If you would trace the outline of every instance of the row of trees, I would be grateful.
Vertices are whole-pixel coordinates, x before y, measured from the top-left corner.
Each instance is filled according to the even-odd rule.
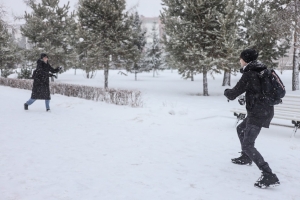
[[[65,70],[69,68],[80,68],[85,70],[87,78],[92,78],[96,70],[104,68],[105,81],[104,86],[108,88],[108,75],[111,68],[123,67],[137,76],[139,72],[153,70],[153,76],[166,62],[168,66],[177,67],[179,72],[184,78],[194,79],[194,74],[203,73],[203,95],[209,95],[208,90],[207,76],[224,71],[223,85],[230,85],[231,74],[236,72],[239,68],[238,58],[241,51],[246,48],[256,48],[260,53],[259,60],[273,68],[277,67],[279,58],[286,56],[287,51],[292,45],[294,54],[293,59],[293,90],[299,90],[299,8],[300,2],[295,0],[162,0],[163,10],[160,17],[164,27],[163,45],[164,53],[160,43],[160,39],[155,30],[155,25],[152,31],[152,43],[147,45],[145,37],[146,31],[142,29],[141,22],[139,15],[126,10],[126,0],[79,0],[77,10],[71,13],[69,4],[59,7],[59,0],[42,0],[40,4],[33,0],[27,0],[27,5],[32,8],[32,12],[24,14],[25,24],[21,29],[23,36],[28,38],[31,48],[19,49],[10,41],[5,22],[0,20],[0,39],[7,42],[1,42],[0,50],[1,56],[6,56],[0,61],[6,63],[1,65],[1,70],[13,62],[17,63],[19,58],[25,59],[26,66],[35,67],[36,56],[43,52],[47,52],[51,58],[51,62],[54,67],[63,66]]]
[[[0,65],[1,75],[6,76],[10,75],[10,68],[16,63],[20,62],[19,56],[20,58],[20,56],[18,47],[14,41],[11,35],[8,31],[9,28],[13,28],[4,20],[6,13],[4,8],[1,4],[0,7]]]
[[[19,49],[24,65],[23,72],[27,72],[36,66],[37,57],[41,52],[45,52],[49,55],[52,66],[55,67],[63,66],[65,70],[72,68],[85,70],[87,78],[93,78],[97,69],[104,69],[105,80],[104,87],[108,88],[108,79],[109,69],[120,67],[125,68],[130,72],[137,74],[143,71],[157,70],[163,68],[162,48],[156,32],[156,25],[154,24],[151,34],[153,42],[147,44],[146,39],[146,31],[142,27],[142,23],[138,13],[125,10],[126,4],[126,0],[103,0],[100,2],[92,0],[79,0],[77,11],[70,12],[70,8],[69,3],[59,7],[59,0],[42,0],[40,4],[33,0],[29,0],[25,3],[33,10],[29,13],[26,12],[23,18],[26,22],[21,28],[21,32],[24,37],[28,38],[30,48]]]
[[[223,85],[230,85],[230,75],[239,69],[238,59],[242,49],[249,48],[254,48],[258,50],[260,54],[259,59],[270,67],[277,68],[279,58],[286,56],[287,51],[290,47],[291,43],[291,33],[294,33],[294,39],[293,90],[299,89],[298,77],[299,63],[298,59],[299,53],[298,37],[299,33],[298,12],[299,1],[279,0],[272,1],[260,0],[162,0],[164,7],[161,16],[162,22],[164,23],[166,35],[164,39],[164,43],[170,59],[167,59],[169,63],[176,63],[179,69],[179,73],[184,77],[193,79],[193,75],[197,73],[203,73],[203,93],[206,97],[208,94],[207,74],[220,73],[221,70],[225,72],[224,77]]]

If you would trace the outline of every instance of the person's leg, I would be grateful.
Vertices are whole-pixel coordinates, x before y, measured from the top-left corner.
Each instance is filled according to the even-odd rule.
[[[268,164],[254,146],[255,146],[255,141],[261,130],[261,127],[247,123],[246,128],[245,130],[244,128],[244,136],[242,146],[242,151],[246,154],[247,154],[250,159],[257,165],[259,169],[263,171],[263,172],[272,173],[272,171]]]
[[[29,99],[24,105],[24,110],[28,110],[28,106],[32,104],[32,103],[36,101],[35,99]]]
[[[36,99],[30,99],[25,103],[28,105],[30,105],[36,101]]]
[[[242,165],[250,165],[252,164],[252,160],[242,151],[241,154],[241,156],[236,158],[231,159],[232,163]],[[242,123],[240,123],[237,127],[237,134],[239,138],[241,146],[241,150],[242,148],[242,146],[244,138],[244,133],[246,128],[247,120],[248,122],[247,118],[245,119],[244,119]]]
[[[244,138],[244,130],[246,129],[247,119],[246,117],[242,122],[242,123],[239,124],[236,129],[237,131],[238,136],[240,141],[241,147],[242,149],[242,146]]]
[[[50,110],[50,100],[45,100],[46,109],[47,111]]]

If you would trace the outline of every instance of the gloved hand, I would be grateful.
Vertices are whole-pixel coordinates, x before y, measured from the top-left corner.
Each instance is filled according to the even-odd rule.
[[[245,105],[246,100],[244,95],[240,95],[238,98],[238,101],[240,105]]]
[[[49,77],[55,77],[57,80],[57,76],[53,74],[49,74]]]
[[[225,95],[227,90],[230,90],[228,88],[224,90],[224,95],[227,96]],[[230,99],[227,98],[227,101],[230,102]]]

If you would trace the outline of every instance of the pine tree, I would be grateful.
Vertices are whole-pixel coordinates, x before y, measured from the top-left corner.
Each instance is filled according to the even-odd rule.
[[[147,31],[143,29],[142,28],[142,22],[137,12],[134,13],[132,24],[132,37],[131,41],[133,46],[136,50],[137,51],[132,52],[132,63],[128,65],[126,69],[127,71],[135,74],[135,80],[137,80],[137,74],[142,72],[144,71],[148,71],[146,67],[148,66],[145,63],[145,53],[144,53],[146,42],[146,36],[145,38]]]
[[[286,54],[287,50],[290,46],[286,36],[286,31],[282,26],[278,26],[277,19],[277,7],[271,6],[272,2],[265,0],[247,0],[246,3],[244,24],[245,30],[243,34],[244,38],[245,44],[248,47],[254,48],[259,51],[259,60],[266,64],[268,67],[275,68],[278,66],[278,59]]]
[[[8,28],[9,26],[3,19],[5,16],[5,12],[1,6],[0,7],[0,64],[1,76],[3,77],[7,77],[11,74],[13,73],[13,69],[15,66],[20,60],[19,48],[13,39],[12,35],[8,32]]]
[[[34,0],[28,0],[28,5],[33,11],[30,13],[25,12],[24,18],[26,22],[24,26],[21,29],[22,35],[28,38],[29,42],[33,47],[26,52],[28,60],[32,63],[32,67],[34,67],[37,59],[41,53],[47,53],[49,57],[49,61],[54,68],[61,66],[65,69],[70,68],[70,60],[73,58],[70,55],[70,41],[69,37],[72,37],[73,33],[70,32],[75,23],[74,18],[74,13],[68,14],[70,8],[69,3],[60,7],[59,4],[59,0],[42,0],[41,3],[38,3]]]
[[[76,41],[77,62],[75,63],[75,67],[84,70],[86,74],[86,78],[94,78],[96,74],[97,70],[101,69],[102,68],[101,61],[101,57],[98,56],[98,52],[99,50],[98,46],[94,45],[91,35],[87,29],[82,27],[80,23],[79,22],[76,32],[76,37],[77,43]]]
[[[71,68],[75,68],[76,71],[76,66],[78,62],[77,46],[79,42],[78,38],[77,37],[78,28],[78,24],[76,21],[76,17],[77,19],[76,13],[73,11],[67,21],[67,23],[65,27],[65,33],[62,34],[66,37],[64,38],[65,50],[65,55],[66,53],[65,59],[66,57],[65,63],[67,67],[64,70]]]
[[[103,66],[105,78],[104,87],[108,88],[108,75],[110,66],[118,67],[126,61],[128,60],[134,50],[135,50],[130,43],[132,35],[131,27],[132,25],[132,20],[126,11],[125,13],[126,4],[125,6],[126,0],[101,0],[97,1],[93,0],[80,0],[79,3],[78,16],[80,25],[85,32],[88,33],[88,38],[85,38],[85,44],[92,52],[93,60],[99,60],[98,65]]]
[[[158,70],[162,70],[164,69],[164,65],[163,58],[162,56],[163,52],[160,41],[160,39],[157,32],[157,25],[158,24],[154,23],[152,29],[151,36],[152,42],[148,43],[146,49],[146,64],[148,69],[152,69],[153,71],[153,77],[155,77],[155,72],[157,75],[158,71]]]
[[[275,19],[277,23],[276,24],[277,27],[281,27],[281,29],[285,30],[287,35],[291,35],[291,38],[293,50],[293,57],[292,64],[293,62],[292,84],[292,91],[300,90],[299,89],[299,82],[300,52],[300,17],[300,2],[296,0],[275,0],[270,3],[273,9],[276,10],[277,17]]]
[[[22,67],[20,72],[18,72],[18,77],[16,78],[21,79],[30,79],[32,76],[32,70],[29,69],[25,67]]]
[[[184,67],[188,67],[189,72],[185,72],[184,75],[189,74],[193,74],[194,70],[198,73],[203,73],[203,96],[209,96],[208,92],[207,73],[211,70],[215,71],[215,66],[217,62],[224,54],[221,47],[224,39],[220,33],[221,25],[218,16],[224,11],[227,1],[219,0],[180,0],[176,1],[170,0],[163,0],[164,10],[161,16],[166,32],[170,36],[170,40],[167,43],[169,50],[179,62],[185,63]],[[180,48],[182,56],[178,57]]]
[[[243,43],[241,40],[240,31],[239,27],[240,23],[243,19],[243,15],[240,15],[244,9],[244,0],[229,0],[224,11],[224,12],[220,14],[221,34],[224,39],[223,40],[222,48],[224,52],[224,58],[220,59],[217,65],[220,69],[224,70],[224,74],[222,86],[228,85],[229,87],[231,84],[231,75],[232,71],[235,72],[241,67],[238,62],[240,53],[243,49]]]
[[[167,62],[169,66],[173,66],[178,69],[179,74],[181,74],[184,79],[191,79],[191,81],[194,81],[194,75],[196,74],[198,63],[193,57],[188,55],[185,51],[189,48],[192,48],[186,42],[182,41],[182,38],[188,30],[188,27],[185,26],[183,22],[181,25],[182,21],[177,19],[174,19],[170,17],[171,18],[165,19],[167,18],[163,19],[168,23],[163,24],[165,25],[165,29],[168,35],[168,36],[164,35],[163,40],[165,46],[166,56],[166,62]]]

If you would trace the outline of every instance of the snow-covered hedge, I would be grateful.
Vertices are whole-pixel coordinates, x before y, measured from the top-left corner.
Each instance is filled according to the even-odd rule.
[[[82,98],[84,99],[98,101],[104,101],[108,103],[119,105],[129,105],[133,107],[141,107],[142,105],[141,92],[136,90],[128,90],[110,89],[106,89],[94,87],[78,85],[67,84],[61,83],[50,83],[50,90],[52,94],[59,94],[67,96]],[[31,90],[33,82],[32,80],[25,80],[8,78],[4,78],[0,77],[0,85],[14,87],[12,88],[17,88],[22,89]]]

